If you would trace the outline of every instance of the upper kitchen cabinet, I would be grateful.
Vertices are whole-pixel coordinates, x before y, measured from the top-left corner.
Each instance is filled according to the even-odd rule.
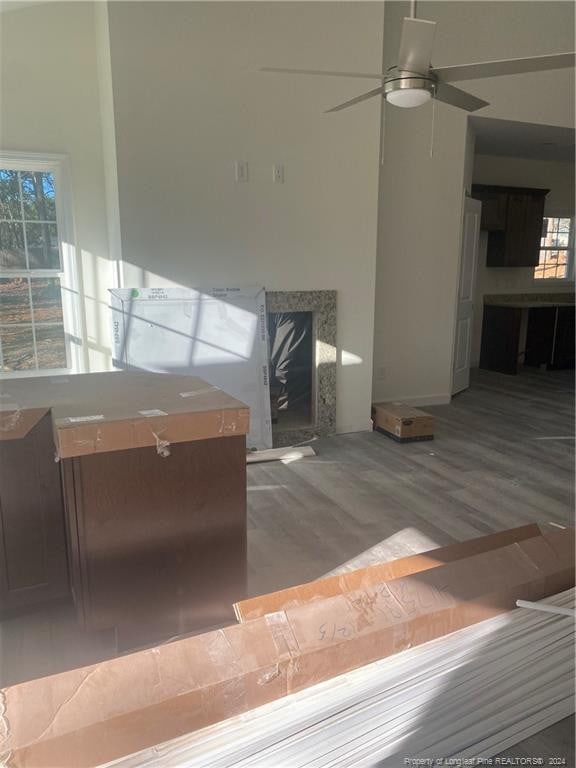
[[[472,185],[472,196],[482,201],[482,209],[481,228],[488,231],[487,260],[487,267],[534,267],[538,265],[543,223],[545,198],[550,190],[540,189],[494,186],[489,185]]]

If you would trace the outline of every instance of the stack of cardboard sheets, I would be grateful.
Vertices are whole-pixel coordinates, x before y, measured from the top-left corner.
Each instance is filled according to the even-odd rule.
[[[109,764],[108,768],[248,768],[398,768],[402,766],[465,765],[496,765],[488,759],[574,712],[574,625],[567,617],[523,609],[508,612],[366,666],[196,732]],[[574,606],[574,588],[544,601],[550,607],[564,609]],[[552,743],[550,755],[534,754],[534,759],[563,759],[562,745]]]
[[[516,599],[538,600],[570,588],[574,583],[574,530],[532,525],[324,580],[297,589],[236,605],[236,613],[243,623],[102,663],[8,688],[3,693],[10,757],[9,766],[96,766],[209,726],[403,651],[499,616],[514,608]]]

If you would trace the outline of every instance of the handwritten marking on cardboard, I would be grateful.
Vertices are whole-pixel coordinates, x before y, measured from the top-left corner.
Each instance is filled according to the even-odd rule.
[[[328,640],[329,642],[333,642],[340,638],[346,638],[350,637],[354,634],[354,630],[351,624],[344,624],[340,625],[334,622],[325,622],[320,625],[319,632],[318,641]]]
[[[399,604],[390,591],[385,583],[380,585],[379,592],[380,598],[383,600],[385,608],[389,611],[393,618],[400,619],[404,617],[404,613]]]

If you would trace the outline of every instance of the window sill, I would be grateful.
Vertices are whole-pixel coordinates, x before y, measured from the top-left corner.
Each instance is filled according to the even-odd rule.
[[[566,278],[534,278],[531,285],[539,287],[548,286],[552,286],[556,288],[561,287],[565,287],[574,291],[575,283],[574,279]]]

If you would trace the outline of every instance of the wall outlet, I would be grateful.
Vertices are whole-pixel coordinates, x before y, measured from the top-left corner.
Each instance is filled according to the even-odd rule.
[[[249,173],[248,162],[242,161],[235,161],[234,167],[235,175],[235,183],[243,183],[248,182],[249,178]]]
[[[285,169],[283,164],[274,164],[273,167],[273,182],[277,184],[283,184],[285,181]]]

